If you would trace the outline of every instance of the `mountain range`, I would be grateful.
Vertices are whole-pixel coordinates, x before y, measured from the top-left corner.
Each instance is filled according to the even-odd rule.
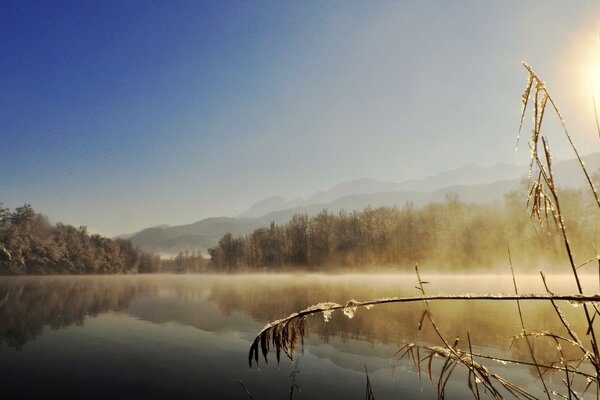
[[[255,204],[237,217],[221,217],[209,218],[189,224],[174,226],[162,225],[148,228],[132,234],[118,236],[129,239],[143,250],[157,253],[166,256],[174,255],[180,251],[203,251],[216,244],[224,234],[229,233],[235,236],[242,235],[260,227],[267,226],[272,222],[279,224],[288,222],[293,215],[301,213],[314,215],[324,209],[331,212],[361,210],[367,207],[403,207],[408,201],[417,207],[433,202],[443,201],[449,194],[455,194],[463,201],[469,203],[482,203],[500,201],[506,193],[517,190],[527,178],[528,166],[523,166],[500,163],[487,168],[471,164],[453,170],[441,172],[434,176],[400,182],[381,181],[365,178],[341,183],[325,191],[318,191],[306,197],[287,200],[282,197],[269,197]],[[555,161],[553,168],[557,183],[563,187],[577,187],[585,184],[585,178],[581,171],[577,160]],[[594,153],[583,157],[589,173],[596,173],[600,168],[600,153]]]

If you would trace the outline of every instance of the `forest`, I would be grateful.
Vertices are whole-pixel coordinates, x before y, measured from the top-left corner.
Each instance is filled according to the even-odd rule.
[[[451,193],[443,202],[430,204],[418,209],[409,202],[401,208],[368,208],[362,211],[331,213],[325,210],[314,216],[296,215],[286,224],[257,229],[242,237],[223,236],[217,245],[209,250],[214,270],[223,271],[288,270],[296,268],[323,272],[340,270],[369,271],[381,268],[398,272],[411,271],[415,263],[424,264],[432,270],[490,271],[497,267],[505,268],[508,262],[508,250],[521,266],[536,268],[554,266],[566,260],[561,250],[562,239],[551,217],[539,223],[531,223],[530,216],[525,208],[524,192],[510,192],[498,204],[467,204]],[[589,212],[596,205],[589,194],[577,189],[565,189],[560,191],[563,197],[566,225],[576,253],[585,259],[595,257],[592,244],[598,235],[598,221],[595,213]]]
[[[45,216],[36,212],[28,203],[12,211],[0,204],[0,274],[103,274],[126,273],[179,272],[205,272],[206,264],[201,254],[180,253],[174,258],[162,260],[159,256],[144,252],[134,247],[129,240],[108,238],[95,234],[90,235],[84,225],[78,228],[60,223],[52,225]]]
[[[11,211],[0,203],[0,274],[109,274],[114,273],[157,272],[161,267],[160,257],[137,250],[128,240],[106,238],[96,234],[90,235],[84,225],[78,228],[60,223],[52,225],[45,216],[35,211],[30,205],[26,204]]]

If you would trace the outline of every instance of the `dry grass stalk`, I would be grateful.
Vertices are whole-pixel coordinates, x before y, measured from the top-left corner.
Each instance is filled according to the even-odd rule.
[[[531,181],[526,205],[531,211],[531,217],[549,225],[551,218],[560,234],[579,293],[568,295],[556,295],[548,287],[543,272],[541,276],[546,289],[546,294],[519,294],[509,251],[509,260],[515,291],[514,295],[468,294],[456,295],[427,295],[418,268],[415,267],[418,283],[417,289],[421,292],[421,296],[388,298],[359,302],[352,300],[345,305],[334,303],[321,303],[266,325],[259,333],[251,345],[249,353],[249,363],[258,362],[260,349],[266,362],[270,344],[274,344],[278,363],[282,350],[291,360],[299,340],[303,343],[305,332],[304,321],[307,316],[320,313],[328,318],[334,310],[354,310],[358,307],[369,307],[378,304],[414,302],[423,302],[425,306],[418,328],[423,329],[424,320],[428,320],[444,346],[423,346],[412,343],[404,344],[396,354],[397,358],[412,360],[421,381],[421,370],[426,366],[430,380],[433,380],[433,357],[441,357],[443,363],[438,377],[437,388],[439,399],[445,398],[447,384],[456,367],[465,367],[468,371],[467,384],[475,399],[480,399],[483,393],[497,399],[502,398],[502,390],[519,399],[536,399],[537,397],[515,384],[492,372],[478,360],[486,360],[535,367],[546,397],[550,399],[552,395],[567,399],[580,399],[592,385],[596,385],[596,398],[600,399],[600,358],[594,325],[595,318],[600,312],[598,305],[600,295],[584,295],[578,269],[598,259],[600,284],[600,257],[576,265],[568,238],[552,168],[552,156],[548,140],[541,130],[548,105],[560,121],[563,132],[574,152],[599,207],[600,201],[595,187],[566,126],[565,120],[543,82],[528,64],[523,63],[528,73],[527,83],[521,99],[522,104],[517,145],[529,105],[533,108],[533,129],[529,144],[531,152],[530,179],[535,176]],[[526,341],[531,361],[506,359],[473,353],[470,338],[467,332],[469,351],[458,348],[458,337],[451,344],[442,334],[433,320],[430,301],[483,300],[516,301],[522,330],[520,334],[513,338],[513,344],[520,340]],[[566,331],[566,336],[544,331],[526,331],[520,302],[532,300],[550,301],[556,314]],[[590,349],[580,338],[570,325],[558,305],[559,300],[582,303],[587,323],[586,334],[590,341]],[[558,352],[557,360],[549,363],[539,362],[534,353],[535,342],[540,339],[552,340]],[[549,371],[562,372],[566,376],[562,379],[566,392],[549,391],[543,376]],[[573,384],[576,377],[585,379],[588,383],[581,394],[576,391]],[[565,356],[564,345],[573,348],[580,352],[580,357],[569,359]],[[372,398],[369,379],[367,374],[367,399]],[[598,131],[600,138],[600,125]]]
[[[525,338],[530,355],[532,359],[541,382],[548,399],[551,400],[549,391],[545,381],[539,364],[536,359],[532,343],[530,341],[526,332],[526,330],[522,311],[520,302],[518,299],[516,302],[520,321],[522,329],[522,334]],[[518,288],[512,263],[512,259],[509,246],[507,249],[509,262],[514,289],[517,296],[518,294]],[[568,379],[568,369],[567,371],[567,381]]]
[[[471,352],[465,352],[458,347],[458,340],[455,341],[451,349],[439,346],[418,346],[413,343],[408,344],[401,348],[402,353],[399,358],[406,358],[412,360],[417,366],[419,373],[423,368],[422,364],[426,364],[430,380],[433,380],[433,361],[434,357],[440,357],[444,362],[438,377],[437,389],[438,393],[438,398],[444,399],[446,395],[446,386],[456,366],[461,366],[465,367],[469,370],[467,381],[468,386],[472,393],[475,399],[480,399],[482,394],[479,390],[479,386],[483,387],[484,393],[490,394],[494,398],[499,399],[503,397],[498,385],[509,393],[517,398],[524,399],[536,399],[536,397],[524,389],[510,382],[499,375],[492,372],[486,367],[480,363],[474,360],[475,355]],[[419,354],[418,349],[423,349],[426,353],[425,357],[421,358],[416,354]]]
[[[600,138],[600,123],[598,118],[598,114],[596,104],[595,96],[593,87],[591,87],[591,91],[592,103],[594,111],[595,122],[596,124],[596,129],[598,134],[599,140]]]
[[[366,388],[365,399],[368,400],[375,400],[375,399],[372,386],[370,380],[366,365],[365,363],[364,366],[366,377]]]
[[[296,380],[297,376],[300,372],[297,367],[298,367],[298,361],[296,360],[294,367],[294,368],[291,373],[290,376],[292,379],[292,381],[289,388],[289,400],[293,400],[293,396],[296,389],[299,389],[299,387],[296,383]]]
[[[527,85],[523,96],[528,96],[523,102],[519,132],[522,128],[522,123],[531,94],[531,89],[535,85],[533,97],[533,124],[534,128],[529,143],[531,150],[532,164],[536,164],[539,171],[538,178],[531,183],[531,189],[529,193],[528,205],[531,204],[532,216],[541,217],[540,206],[543,202],[544,212],[550,211],[562,237],[564,246],[579,293],[583,293],[581,282],[568,237],[560,204],[557,186],[556,186],[552,169],[552,157],[547,138],[542,134],[542,123],[547,104],[551,105],[562,126],[562,130],[570,145],[578,161],[598,205],[600,208],[600,201],[595,187],[568,130],[564,119],[556,103],[548,92],[544,83],[528,64],[523,63],[528,73]],[[597,338],[594,328],[594,320],[598,310],[594,308],[593,316],[588,306],[584,304],[584,311],[588,325],[587,333],[591,338],[591,345],[593,356],[590,360],[596,370],[596,375],[600,376],[600,355]],[[543,155],[541,158],[538,150],[540,137],[543,145]],[[553,304],[564,325],[564,318],[553,302]],[[597,386],[597,392],[600,391],[600,386]]]
[[[539,140],[542,135],[541,128],[547,105],[549,103],[560,121],[563,132],[569,143],[577,159],[598,205],[600,208],[600,201],[595,187],[587,170],[578,150],[577,149],[567,128],[566,123],[556,103],[548,91],[545,84],[527,63],[523,62],[523,65],[528,73],[528,79],[525,91],[522,96],[522,110],[518,136],[519,138],[523,125],[524,117],[526,113],[529,102],[530,104],[531,91],[535,84],[533,104],[533,117],[534,129],[529,143],[532,151],[532,161],[535,162],[539,159],[538,154],[538,148]]]
[[[600,294],[587,295],[575,294],[535,294],[501,295],[464,293],[456,295],[431,295],[407,297],[394,297],[377,299],[361,302],[353,300],[344,305],[336,303],[322,303],[311,306],[301,311],[291,314],[287,317],[269,323],[260,331],[252,343],[249,353],[249,362],[252,366],[253,359],[258,364],[259,348],[266,362],[271,343],[275,346],[277,360],[280,361],[281,351],[292,360],[299,341],[303,347],[303,338],[305,334],[304,322],[306,317],[315,314],[320,314],[357,307],[370,307],[376,305],[392,303],[408,303],[415,302],[477,300],[490,301],[566,301],[583,304],[600,303]]]
[[[238,380],[238,382],[241,386],[249,398],[253,400],[255,398],[252,395],[245,386],[241,380]]]

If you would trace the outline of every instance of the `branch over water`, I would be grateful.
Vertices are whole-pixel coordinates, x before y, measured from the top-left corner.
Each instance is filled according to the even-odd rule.
[[[464,293],[453,295],[432,295],[401,297],[389,297],[359,302],[361,301],[350,300],[344,305],[337,303],[330,302],[315,304],[301,311],[291,314],[287,317],[268,323],[257,335],[250,348],[249,355],[249,363],[252,367],[252,359],[258,364],[259,350],[259,345],[266,363],[271,339],[276,348],[278,362],[282,350],[289,358],[293,356],[298,340],[303,340],[304,324],[304,317],[318,313],[323,313],[327,315],[336,310],[349,310],[353,311],[358,307],[370,307],[375,305],[391,303],[404,303],[441,300],[448,301],[465,300],[498,301],[566,301],[577,304],[596,303],[600,302],[600,294],[585,295],[581,294],[569,294],[565,295],[555,294],[521,294],[517,295]]]

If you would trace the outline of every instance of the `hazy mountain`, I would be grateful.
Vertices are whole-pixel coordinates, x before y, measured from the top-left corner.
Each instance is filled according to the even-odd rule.
[[[303,199],[296,199],[289,201],[281,197],[271,197],[263,200],[250,207],[247,211],[239,215],[239,217],[256,218],[269,213],[297,207],[307,207],[317,204],[327,204],[346,196],[378,193],[401,192],[429,192],[445,187],[463,185],[475,185],[489,183],[497,181],[516,179],[522,176],[526,171],[526,167],[522,166],[500,163],[488,168],[470,164],[450,171],[442,172],[434,176],[400,182],[378,181],[373,179],[365,178],[341,183],[325,191],[318,191]]]
[[[416,191],[427,192],[450,186],[461,186],[485,184],[497,181],[503,181],[517,179],[524,175],[525,167],[517,165],[512,165],[503,163],[499,163],[491,167],[480,167],[473,164],[469,164],[454,170],[442,172],[428,178],[409,180],[398,184],[399,191]]]
[[[122,239],[129,239],[133,237],[135,235],[143,231],[140,231],[138,232],[126,234],[122,234],[115,236],[115,238]],[[155,228],[169,228],[170,226],[166,224],[162,224],[149,228],[144,229],[147,230]]]
[[[203,250],[214,245],[225,234],[229,232],[236,236],[244,234],[264,225],[263,221],[256,219],[243,219],[223,217],[205,219],[195,223],[170,227],[168,226],[160,226],[145,229],[134,234],[129,237],[133,244],[149,251],[162,254],[176,254],[177,252],[186,250],[193,251]]]
[[[463,201],[470,203],[481,203],[501,200],[504,194],[510,191],[518,189],[520,183],[519,179],[494,182],[489,184],[471,185],[456,185],[430,192],[409,191],[405,192],[383,192],[367,194],[345,196],[329,203],[315,204],[272,212],[262,217],[261,220],[278,223],[284,223],[290,220],[293,215],[298,214],[314,215],[325,209],[331,212],[362,210],[367,207],[397,207],[401,208],[410,202],[416,207],[420,207],[432,202],[443,202],[448,194],[456,194]]]
[[[301,205],[306,202],[302,199],[298,199],[288,200],[280,196],[276,196],[267,198],[257,203],[252,206],[246,211],[238,216],[238,218],[257,218],[274,211],[276,211],[296,207]]]
[[[586,179],[584,174],[581,169],[579,162],[575,159],[568,160],[554,160],[554,176],[558,185],[569,187],[577,187],[586,184]],[[593,153],[582,157],[589,174],[592,175],[600,173],[600,153]]]
[[[303,205],[306,205],[318,203],[328,203],[345,196],[370,193],[400,191],[399,186],[396,182],[379,181],[368,178],[364,178],[347,182],[343,182],[326,191],[318,191],[306,198]]]
[[[498,163],[495,167],[485,168],[470,165],[422,179],[397,183],[363,179],[342,183],[327,191],[317,192],[304,199],[288,201],[281,197],[270,197],[256,204],[238,218],[221,217],[205,219],[191,224],[175,226],[162,225],[146,229],[131,235],[122,235],[144,250],[164,254],[175,254],[180,251],[195,251],[213,246],[225,234],[229,232],[236,236],[245,234],[259,227],[268,226],[272,221],[279,224],[286,223],[294,214],[303,213],[313,216],[324,209],[334,212],[345,210],[361,210],[367,207],[402,207],[408,202],[412,202],[414,206],[419,207],[431,202],[444,201],[448,193],[456,194],[463,201],[470,203],[478,203],[500,201],[505,193],[514,190],[518,190],[527,173],[528,168]],[[554,161],[554,170],[556,179],[560,186],[576,187],[585,184],[585,177],[581,171],[577,160]],[[583,157],[590,174],[598,172],[600,168],[600,152]]]

